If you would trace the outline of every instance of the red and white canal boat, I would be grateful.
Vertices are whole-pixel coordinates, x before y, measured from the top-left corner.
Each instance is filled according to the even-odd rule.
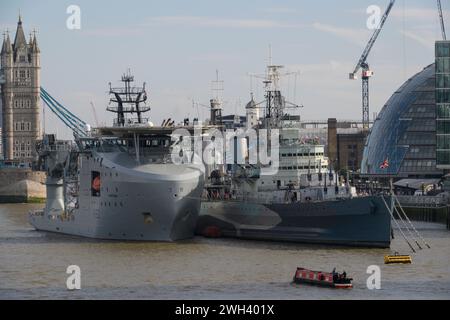
[[[331,273],[326,272],[309,270],[304,268],[300,268],[298,267],[295,273],[293,280],[295,283],[304,284],[302,283],[323,286],[334,288],[352,288],[352,278],[347,278],[345,271],[342,273],[333,272]]]

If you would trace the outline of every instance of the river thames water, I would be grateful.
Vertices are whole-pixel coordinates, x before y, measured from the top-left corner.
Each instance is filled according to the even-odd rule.
[[[36,204],[0,204],[0,299],[450,299],[450,232],[441,224],[414,222],[417,228],[432,247],[413,254],[413,263],[409,265],[384,265],[383,256],[394,251],[409,253],[408,247],[397,231],[390,249],[376,249],[350,248],[230,239],[208,239],[200,237],[175,243],[104,241],[36,231],[27,223],[27,211],[43,206]],[[297,266],[326,271],[331,271],[334,266],[340,271],[345,270],[353,279],[354,288],[350,290],[339,290],[291,284],[292,277]],[[81,290],[70,291],[66,287],[66,268],[70,265],[78,265],[81,270]],[[369,276],[366,272],[369,265],[378,265],[381,269],[381,290],[369,290],[365,284]]]

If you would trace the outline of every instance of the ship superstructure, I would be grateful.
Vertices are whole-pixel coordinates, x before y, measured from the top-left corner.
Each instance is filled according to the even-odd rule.
[[[204,170],[202,165],[193,163],[194,153],[185,153],[186,161],[181,163],[174,163],[171,156],[174,146],[181,142],[171,138],[175,126],[156,127],[142,114],[151,109],[143,103],[147,100],[145,86],[134,88],[131,84],[134,79],[129,73],[121,77],[124,84],[123,88],[110,88],[111,102],[107,109],[117,114],[113,126],[96,128],[79,134],[75,133],[75,143],[57,141],[53,135],[46,135],[38,148],[40,159],[47,172],[47,202],[44,210],[30,213],[29,221],[37,229],[95,238],[110,239],[171,241],[192,237],[197,220],[204,183]]]
[[[301,136],[299,117],[292,116],[287,113],[288,105],[296,105],[287,102],[279,87],[281,65],[268,65],[264,83],[266,90],[264,103],[255,103],[253,98],[246,106],[247,128],[252,128],[258,131],[267,130],[268,146],[275,145],[270,139],[272,130],[278,130],[279,163],[277,169],[266,171],[267,165],[245,163],[228,165],[224,172],[217,166],[205,188],[206,196],[202,204],[199,221],[197,225],[197,233],[205,235],[219,235],[244,238],[364,246],[389,247],[391,233],[390,214],[380,197],[357,197],[355,189],[346,182],[341,181],[325,154],[324,146],[319,144],[316,139],[306,139]],[[240,153],[245,155],[256,148],[245,140],[236,147],[243,149]],[[256,110],[260,104],[264,104],[264,116],[255,120]]]

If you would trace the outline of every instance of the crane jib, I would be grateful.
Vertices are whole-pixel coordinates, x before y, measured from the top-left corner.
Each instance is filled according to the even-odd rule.
[[[79,136],[85,136],[86,134],[84,130],[85,129],[79,128],[77,124],[73,122],[73,120],[66,116],[62,114],[61,113],[57,108],[55,108],[54,104],[50,101],[44,96],[42,94],[41,98],[42,97],[45,103],[49,108],[62,122]]]
[[[445,26],[444,22],[442,9],[441,2],[440,0],[437,0],[438,11],[440,22],[442,35],[442,39],[445,41],[446,41],[446,37]]]
[[[41,87],[41,93],[45,94],[48,98],[55,102],[58,106],[68,114],[70,115],[85,125],[87,123],[85,122],[76,116],[69,110],[66,108],[50,95],[45,89]]]
[[[362,67],[362,119],[363,129],[369,130],[369,78],[374,74],[369,68],[367,61],[368,56],[380,33],[387,19],[392,8],[395,3],[395,0],[391,0],[383,15],[381,18],[380,22],[372,35],[363,52],[353,72],[349,74],[349,78],[353,80],[357,78],[356,74]]]
[[[40,96],[44,102],[53,113],[69,128],[73,131],[75,135],[82,137],[86,137],[88,134],[86,130],[86,126],[87,126],[86,122],[82,120],[75,115],[66,108],[50,95],[46,90],[41,87]]]
[[[391,0],[387,8],[382,17],[378,26],[375,30],[371,37],[362,54],[352,74],[356,74],[358,71],[366,61],[369,54],[381,31],[394,4],[395,4],[395,0]]]

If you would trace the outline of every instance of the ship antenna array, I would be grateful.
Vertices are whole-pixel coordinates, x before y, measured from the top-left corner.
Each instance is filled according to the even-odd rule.
[[[219,80],[219,72],[216,68],[216,80],[212,81],[212,89],[214,98],[210,99],[210,124],[215,125],[222,125],[222,106],[221,108],[222,103],[219,96],[219,93],[224,91],[224,82],[223,80]]]
[[[79,118],[71,112],[65,107],[50,95],[45,89],[41,87],[40,90],[40,97],[53,113],[69,128],[73,131],[76,136],[81,137],[88,137],[87,127],[87,123]]]
[[[260,107],[265,109],[265,117],[271,127],[279,127],[280,123],[279,123],[284,114],[284,110],[287,108],[301,108],[302,106],[285,100],[285,97],[281,95],[280,89],[280,85],[279,85],[281,77],[292,75],[298,76],[299,72],[290,72],[280,73],[280,70],[285,66],[279,65],[274,65],[272,62],[272,53],[271,46],[269,46],[269,51],[268,64],[264,75],[248,73],[249,76],[261,79],[264,85],[265,92],[265,100],[256,104],[258,106],[265,102],[265,105]]]
[[[224,91],[224,82],[223,80],[219,80],[219,72],[220,71],[216,70],[216,79],[212,81],[212,90],[214,94],[215,92],[215,98],[218,102],[219,100],[219,93]]]
[[[143,124],[142,113],[150,110],[150,107],[146,105],[147,95],[144,82],[142,87],[135,87],[131,84],[134,80],[134,76],[132,76],[129,70],[121,76],[121,80],[124,84],[124,87],[120,88],[113,88],[109,82],[110,89],[109,93],[111,97],[110,100],[110,104],[113,103],[116,105],[109,105],[106,110],[117,114],[117,126],[125,126],[125,113],[137,113],[137,123]],[[144,103],[143,107],[140,103]]]

